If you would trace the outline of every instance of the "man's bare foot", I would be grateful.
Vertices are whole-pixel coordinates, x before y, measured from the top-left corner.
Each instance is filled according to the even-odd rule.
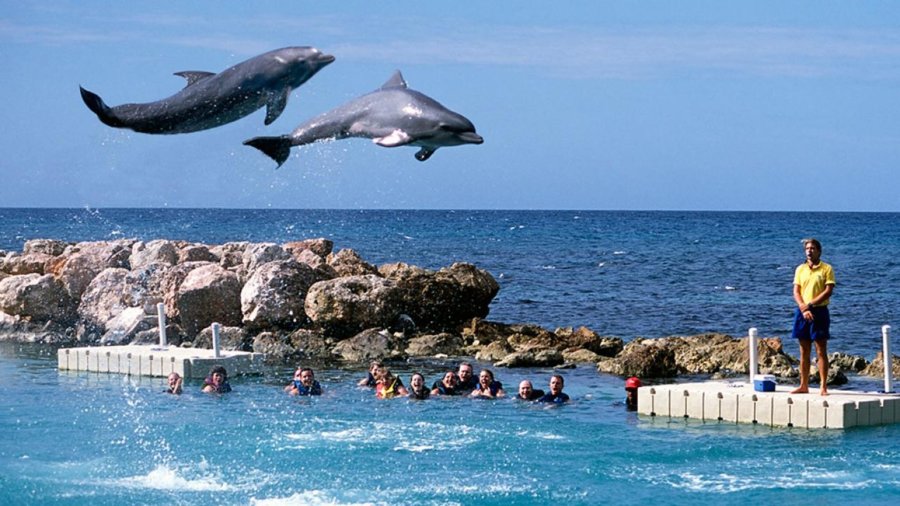
[[[792,394],[802,394],[809,393],[808,387],[799,387],[789,392]]]
[[[828,394],[828,393],[827,389],[823,387],[824,388],[820,388],[820,396],[827,396]]]

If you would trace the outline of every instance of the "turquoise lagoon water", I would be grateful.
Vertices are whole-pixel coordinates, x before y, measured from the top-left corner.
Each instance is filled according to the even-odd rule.
[[[560,407],[459,399],[377,401],[370,391],[353,386],[361,371],[325,367],[317,373],[327,393],[316,399],[289,398],[281,390],[291,371],[274,367],[261,377],[233,378],[234,393],[222,397],[201,395],[193,382],[180,398],[162,394],[164,380],[101,374],[58,372],[51,347],[0,342],[0,504],[650,504],[894,504],[900,500],[900,425],[835,431],[792,429],[637,417],[622,407],[622,378],[599,374],[590,366],[563,371],[573,403]],[[833,301],[834,349],[873,357],[880,346],[880,326],[900,314],[897,288],[900,284],[900,215],[837,213],[698,213],[458,211],[343,211],[0,209],[0,249],[19,250],[26,239],[44,237],[77,240],[174,238],[212,243],[241,240],[280,242],[322,236],[335,240],[336,248],[353,248],[372,263],[402,261],[434,268],[465,260],[491,271],[502,287],[489,316],[496,321],[537,323],[549,327],[586,325],[600,332],[626,338],[719,331],[741,336],[753,325],[765,336],[788,333],[792,268],[803,259],[799,239],[812,234],[824,241],[824,258],[835,265],[839,284]],[[545,388],[551,370],[498,369],[495,374],[510,390],[524,377]],[[393,364],[406,380],[413,369],[421,369],[430,383],[453,361]],[[880,389],[878,380],[851,376],[849,388]],[[788,352],[797,355],[796,344],[787,341]]]
[[[320,398],[295,399],[280,391],[291,371],[274,369],[264,377],[232,379],[234,393],[221,396],[199,394],[200,383],[190,383],[182,396],[163,395],[163,380],[102,374],[58,372],[47,351],[30,346],[3,344],[0,377],[5,393],[0,414],[0,503],[9,504],[644,504],[654,501],[675,505],[731,503],[746,504],[892,504],[900,497],[900,425],[836,431],[790,429],[639,417],[623,408],[621,379],[597,374],[591,367],[564,371],[574,403],[551,407],[504,400],[490,401],[455,398],[420,401],[375,399],[371,391],[353,386],[360,372],[328,369],[318,374],[327,392]],[[526,376],[544,384],[551,370],[497,370],[508,389]],[[423,369],[429,379],[436,378],[443,364],[416,364],[394,369],[406,376],[411,367]]]

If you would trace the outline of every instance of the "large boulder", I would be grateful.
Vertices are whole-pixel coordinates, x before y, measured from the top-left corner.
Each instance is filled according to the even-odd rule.
[[[242,318],[240,298],[241,285],[237,275],[216,264],[207,264],[190,271],[178,288],[175,303],[179,320],[186,336],[193,336],[212,323],[217,322],[225,326],[240,326]]]
[[[368,275],[343,277],[317,282],[311,286],[305,299],[305,312],[315,323],[336,337],[347,337],[371,327],[385,328],[391,325],[401,313],[398,303],[399,293],[394,282],[375,275]]]
[[[302,251],[309,251],[318,256],[324,258],[331,254],[333,249],[333,241],[323,238],[316,238],[314,239],[308,239],[300,241],[288,242],[283,245],[283,249],[296,258]]]
[[[563,364],[564,360],[562,355],[558,350],[552,349],[546,349],[538,351],[524,351],[514,352],[493,364],[497,367],[507,367],[511,368],[518,367],[551,367]]]
[[[129,343],[141,332],[149,330],[155,324],[155,319],[145,314],[143,308],[138,307],[124,308],[120,313],[105,323],[106,331],[100,339],[100,344],[109,345],[117,345]]]
[[[345,361],[359,363],[366,363],[378,359],[397,359],[405,357],[401,349],[405,345],[384,329],[371,328],[364,331],[348,339],[339,342],[332,351],[334,355]]]
[[[252,351],[253,346],[252,344],[253,340],[246,330],[237,326],[221,326],[219,333],[219,345],[221,350]],[[198,333],[193,342],[193,348],[213,349],[213,336],[212,327],[208,326]]]
[[[0,311],[28,319],[34,322],[43,322],[54,321],[64,325],[73,322],[76,315],[76,303],[69,295],[60,281],[51,275],[42,275],[33,273],[7,277],[0,280]]]
[[[343,249],[335,253],[327,255],[327,262],[337,273],[341,277],[349,276],[378,275],[378,269],[374,266],[364,261],[355,250],[349,249]]]
[[[220,258],[210,251],[209,247],[203,244],[194,244],[186,244],[178,250],[178,263],[193,262],[201,261],[204,262],[219,262]]]
[[[220,264],[223,268],[230,269],[242,267],[244,257],[244,253],[251,243],[248,242],[231,242],[211,247],[210,252],[218,258]]]
[[[191,272],[196,269],[213,265],[217,265],[207,262],[186,262],[188,263],[179,264],[165,270],[161,282],[161,289],[165,306],[165,311],[168,317],[174,320],[179,320],[179,307],[177,303],[180,286]]]
[[[45,274],[45,265],[49,263],[54,257],[44,253],[34,252],[36,253],[15,254],[11,254],[5,257],[0,263],[0,272],[11,275],[34,274]]]
[[[62,255],[68,245],[66,242],[58,240],[48,239],[33,239],[25,242],[23,249],[23,254],[25,255],[38,253],[53,256],[57,256]]]
[[[437,334],[430,334],[418,336],[409,340],[408,345],[405,351],[408,356],[415,357],[434,357],[440,355],[450,356],[459,354],[463,344],[463,340],[459,335],[450,333],[441,333]]]
[[[96,275],[108,268],[130,268],[129,260],[133,241],[112,241],[110,242],[82,242],[68,247],[65,252],[48,265],[49,271],[57,276],[62,282],[70,296],[75,299],[80,299],[82,294]]]
[[[580,327],[574,330],[571,326],[563,328],[557,328],[554,333],[559,337],[562,349],[579,349],[589,351],[599,356],[612,357],[617,355],[624,347],[623,339],[616,337],[601,336],[586,327]]]
[[[129,305],[126,301],[125,279],[129,274],[129,270],[122,268],[107,268],[94,277],[83,293],[78,310],[80,327],[79,334],[82,340],[95,341],[107,332],[107,322],[119,315]]]
[[[435,272],[402,264],[382,265],[381,272],[396,283],[401,293],[403,313],[408,314],[419,328],[445,330],[457,327],[464,322],[476,317],[483,318],[488,314],[490,303],[499,290],[499,286],[490,274],[468,263],[456,263],[451,266]]]
[[[277,327],[291,329],[304,325],[307,321],[304,305],[309,288],[321,279],[318,273],[306,264],[291,259],[265,263],[254,271],[241,291],[240,298],[244,325],[253,328]]]
[[[281,246],[274,243],[252,243],[244,250],[242,259],[244,271],[250,273],[260,266],[266,263],[274,261],[291,259],[291,255],[284,250]]]
[[[307,265],[315,271],[322,280],[338,277],[338,273],[332,266],[327,263],[325,259],[307,248],[293,255],[293,257],[297,262]]]
[[[169,240],[155,240],[147,242],[139,241],[133,244],[130,259],[130,265],[133,270],[141,269],[150,264],[155,263],[160,263],[170,265],[175,265],[178,260],[178,249],[175,243]]]
[[[885,364],[883,351],[879,351],[870,364],[861,371],[862,375],[881,378],[884,377],[884,368]],[[891,367],[891,372],[894,379],[900,379],[900,357],[892,354]]]
[[[624,349],[617,357],[604,360],[598,363],[598,371],[600,372],[625,376],[637,376],[643,378],[665,378],[674,377],[678,374],[678,370],[675,359],[675,353],[672,349],[649,340],[638,339],[626,345]]]

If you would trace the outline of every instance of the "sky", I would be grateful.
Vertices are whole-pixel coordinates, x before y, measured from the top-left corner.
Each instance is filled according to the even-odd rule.
[[[0,121],[0,207],[146,207],[404,209],[745,210],[800,211],[900,211],[900,3],[832,1],[586,1],[546,2],[494,0],[485,2],[358,1],[43,1],[0,0]],[[218,72],[261,53],[284,46],[313,46],[337,59],[292,93],[285,112],[272,125],[264,125],[265,110],[212,130],[180,135],[150,135],[104,126],[80,101],[79,84],[98,94],[110,105],[156,101],[176,93],[185,83],[172,73],[191,69]],[[366,139],[349,139],[295,148],[283,167],[241,142],[254,136],[287,134],[303,121],[379,87],[398,69],[410,86],[471,119],[485,144],[441,148],[425,163],[414,159],[415,147],[383,148]]]

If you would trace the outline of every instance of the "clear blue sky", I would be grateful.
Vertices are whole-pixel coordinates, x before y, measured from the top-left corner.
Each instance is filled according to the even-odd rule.
[[[900,2],[724,2],[716,1],[640,2],[571,1],[393,2],[208,1],[204,2],[114,1],[0,1],[0,120],[0,207],[164,207],[717,210],[900,211]],[[177,92],[184,82],[172,72],[187,70],[219,71],[269,49],[310,44],[338,59],[293,93],[286,111],[273,125],[263,126],[264,110],[220,128],[192,134],[154,136],[106,127],[81,103],[79,84],[101,95],[109,105],[157,100]],[[471,119],[486,143],[441,149],[425,164],[414,160],[415,148],[381,148],[362,138],[296,149],[282,168],[241,142],[250,137],[288,133],[302,121],[379,87],[398,68],[411,86]]]

